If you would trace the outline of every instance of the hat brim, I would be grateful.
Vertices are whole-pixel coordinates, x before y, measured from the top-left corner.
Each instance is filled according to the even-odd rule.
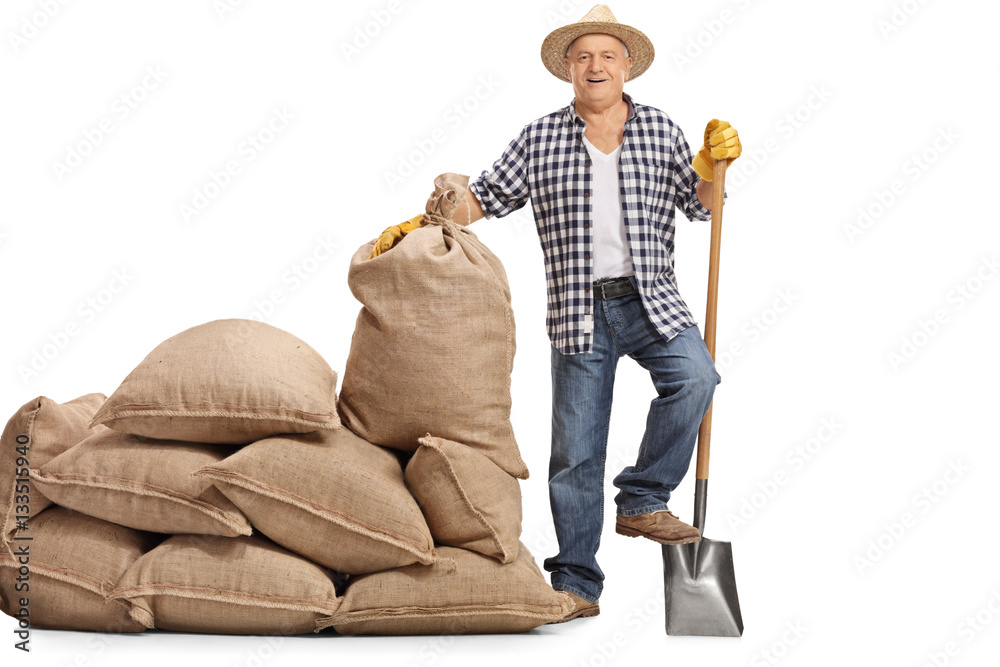
[[[565,54],[570,44],[579,37],[586,34],[607,34],[618,38],[625,44],[632,59],[629,80],[633,80],[647,70],[655,55],[653,45],[647,36],[636,28],[623,24],[604,22],[578,22],[557,29],[551,32],[542,43],[541,57],[546,68],[555,76],[564,81],[570,81],[565,64]]]

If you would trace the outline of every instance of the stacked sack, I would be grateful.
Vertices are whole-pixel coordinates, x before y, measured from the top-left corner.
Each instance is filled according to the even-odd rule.
[[[472,233],[449,220],[468,181],[448,174],[438,179],[421,226],[390,252],[368,260],[374,242],[364,245],[352,259],[348,283],[362,303],[338,405],[336,374],[315,350],[287,332],[250,320],[221,320],[188,329],[156,347],[109,398],[96,393],[59,405],[43,397],[26,404],[9,422],[2,439],[0,487],[5,492],[0,581],[3,611],[39,627],[138,632],[147,628],[237,634],[298,634],[334,627],[340,634],[405,634],[524,631],[561,618],[572,606],[567,596],[550,588],[520,538],[521,500],[518,478],[528,477],[509,423],[514,334],[509,291],[502,265]],[[25,584],[25,567],[30,568],[30,592],[18,587]]]
[[[207,478],[193,476],[201,468],[222,463],[251,444],[280,433],[311,433],[341,428],[336,409],[336,374],[315,350],[292,335],[268,325],[245,320],[220,320],[189,329],[158,345],[109,398],[95,393],[60,406],[43,397],[27,404],[8,422],[2,441],[3,470],[14,469],[6,460],[19,446],[16,479],[2,487],[12,491],[5,508],[4,553],[0,558],[0,590],[5,613],[28,618],[31,626],[88,630],[138,632],[147,628],[226,633],[306,633],[325,628],[340,602],[335,580],[325,568],[254,532],[244,512]]]

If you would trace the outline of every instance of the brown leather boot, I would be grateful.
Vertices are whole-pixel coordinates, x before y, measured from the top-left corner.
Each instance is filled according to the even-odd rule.
[[[681,521],[671,512],[666,510],[628,517],[618,516],[616,522],[616,532],[622,535],[633,537],[641,536],[662,544],[682,544],[700,541],[700,534],[697,529]]]
[[[597,602],[591,602],[569,591],[562,591],[571,597],[574,604],[573,609],[560,619],[555,621],[551,621],[550,624],[561,623],[569,621],[577,618],[590,617],[599,615],[600,611],[599,606]]]

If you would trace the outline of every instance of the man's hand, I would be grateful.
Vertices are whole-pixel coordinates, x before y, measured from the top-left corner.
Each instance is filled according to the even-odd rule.
[[[727,159],[727,168],[741,153],[741,146],[737,132],[728,122],[713,119],[707,125],[705,132],[705,142],[691,164],[703,181],[711,182],[713,178],[713,161]]]
[[[407,234],[414,229],[421,226],[422,213],[405,222],[386,228],[378,238],[368,259],[371,259],[389,250]]]

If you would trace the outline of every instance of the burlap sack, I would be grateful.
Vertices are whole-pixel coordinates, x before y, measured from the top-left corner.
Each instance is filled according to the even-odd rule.
[[[339,406],[344,423],[367,441],[411,452],[417,448],[417,440],[427,432],[473,446],[513,476],[526,479],[529,473],[520,455],[509,419],[511,407],[510,380],[515,349],[515,329],[506,274],[500,260],[469,230],[451,221],[451,214],[464,197],[468,178],[452,174],[439,175],[420,227],[412,231],[388,252],[368,260],[375,240],[360,247],[350,262],[348,284],[361,305],[342,382]]]
[[[406,484],[420,505],[436,543],[467,549],[498,559],[501,563],[510,563],[517,557],[521,530],[522,508],[519,482],[477,451],[459,443],[429,435],[418,441],[422,444],[405,467]]]
[[[141,530],[172,534],[182,533],[233,536],[251,534],[251,526],[239,509],[207,479],[195,478],[190,475],[203,466],[219,462],[231,453],[230,449],[212,445],[147,439],[102,428],[101,432],[92,435],[38,469],[31,470],[31,478],[37,488],[57,504],[118,524]]]
[[[195,474],[209,479],[241,509],[257,530],[288,549],[341,573],[360,574],[416,563],[430,564],[436,560],[432,538],[421,511],[404,484],[402,467],[393,452],[368,443],[345,428],[334,431],[269,438],[250,445],[221,462],[201,469]]]
[[[280,433],[301,433],[340,427],[336,406],[336,374],[317,352],[294,335],[267,324],[239,318],[209,322],[183,331],[158,345],[128,376],[97,413],[92,423],[105,425],[117,431],[156,438],[218,444],[245,444]]]
[[[57,403],[46,397],[41,396],[26,403],[10,418],[0,438],[0,509],[2,513],[2,536],[5,546],[16,530],[18,516],[34,517],[53,503],[35,489],[28,476],[28,468],[42,466],[92,433],[106,429],[102,427],[88,428],[89,422],[107,397],[99,393],[91,393],[62,404]],[[17,450],[25,446],[29,449],[25,457]]]
[[[442,563],[431,567],[412,566],[351,578],[342,603],[332,622],[338,633],[391,635],[489,633],[522,632],[561,618],[571,609],[572,603],[568,595],[551,588],[545,580],[528,549],[522,543],[517,560],[507,565],[473,552],[451,547],[440,547],[441,557],[455,560],[455,568]]]
[[[107,603],[104,596],[111,592],[121,577],[136,560],[156,544],[157,536],[113,524],[60,507],[51,507],[30,521],[27,529],[16,532],[13,551],[27,550],[27,573],[18,570],[24,565],[10,554],[0,554],[0,588],[4,613],[15,616],[22,607],[26,608],[31,627],[109,632],[143,632],[146,628],[130,618],[127,607],[121,603]],[[29,603],[25,607],[20,604],[23,597]],[[18,589],[26,583],[28,590]]]
[[[135,562],[122,577],[108,599],[128,602],[131,617],[146,627],[189,632],[231,634],[307,634],[329,626],[328,618],[340,606],[334,583],[321,567],[289,552],[261,537],[235,537],[177,535],[170,538]]]

